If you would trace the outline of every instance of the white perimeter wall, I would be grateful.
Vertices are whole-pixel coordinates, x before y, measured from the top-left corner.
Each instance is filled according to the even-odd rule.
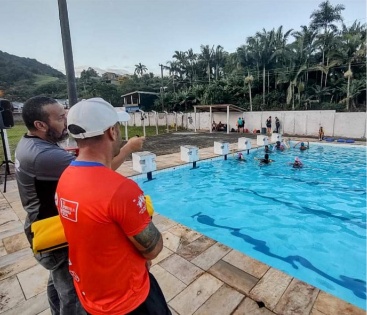
[[[260,130],[265,127],[265,122],[268,117],[272,115],[272,129],[275,130],[275,115],[280,119],[280,132],[291,135],[318,136],[318,131],[320,126],[324,127],[325,136],[336,137],[344,137],[362,139],[366,139],[366,113],[362,112],[344,113],[337,113],[333,110],[323,110],[319,111],[275,111],[253,112],[229,112],[229,129],[236,128],[236,123],[239,117],[245,118],[245,128],[252,132],[255,129]],[[175,129],[176,119],[178,127],[186,128],[190,130],[194,130],[196,121],[196,129],[209,131],[213,120],[217,123],[220,121],[224,124],[227,124],[227,114],[214,112],[211,121],[209,112],[196,112],[196,119],[194,113],[158,113],[156,116],[153,112],[145,113],[146,117],[145,122],[145,126],[155,126],[157,116],[158,126],[168,126],[169,130]],[[142,126],[141,113],[130,113],[131,118],[127,125],[131,126]]]

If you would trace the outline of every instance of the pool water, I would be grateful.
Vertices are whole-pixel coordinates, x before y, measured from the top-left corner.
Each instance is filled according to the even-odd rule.
[[[275,161],[269,165],[260,166],[255,157],[263,157],[264,153],[262,148],[251,150],[249,155],[245,154],[246,162],[237,160],[235,155],[229,154],[227,161],[222,158],[196,162],[199,168],[183,167],[168,171],[155,172],[151,181],[142,176],[133,178],[147,194],[151,195],[155,208],[157,212],[243,253],[366,310],[366,148],[345,147],[326,145],[311,144],[310,150],[302,152],[295,148],[282,152],[273,152],[269,157]],[[297,155],[305,166],[301,169],[294,169],[289,163],[293,161]]]

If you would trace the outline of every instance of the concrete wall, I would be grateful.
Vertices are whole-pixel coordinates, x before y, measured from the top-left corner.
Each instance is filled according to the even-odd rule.
[[[272,115],[272,129],[275,130],[275,117],[277,116],[280,120],[280,132],[284,134],[304,136],[318,136],[318,131],[320,126],[324,127],[325,136],[334,137],[343,137],[359,139],[366,139],[366,113],[359,112],[349,113],[337,113],[333,110],[312,110],[308,111],[275,111],[253,112],[229,112],[229,130],[237,128],[236,124],[239,117],[245,118],[245,127],[251,132],[255,129],[261,131],[261,128],[265,128],[265,122],[268,117]],[[177,113],[177,125],[190,130],[194,130],[196,120],[196,129],[209,131],[213,120],[217,123],[221,121],[225,125],[227,122],[227,116],[226,112],[223,113],[213,112],[211,121],[209,112],[196,112],[196,118],[194,112],[188,113]],[[166,116],[168,121],[169,129],[173,129],[172,125],[176,123],[176,117],[174,113],[158,113],[158,126],[166,126]],[[131,126],[142,126],[141,113],[130,113],[131,118],[127,125]],[[145,126],[155,126],[155,114],[151,112],[146,113]]]
[[[325,136],[336,137],[344,137],[358,139],[366,139],[366,113],[362,112],[342,113],[337,113],[333,110],[324,110],[320,111],[275,111],[253,112],[230,112],[229,119],[229,131],[232,128],[236,129],[236,123],[239,117],[245,118],[245,128],[252,132],[254,129],[261,130],[265,126],[265,122],[268,117],[272,115],[272,129],[275,130],[275,115],[280,119],[280,132],[291,135],[318,136],[319,125],[324,127]],[[196,126],[197,130],[205,130],[209,131],[211,127],[211,121],[227,123],[227,113],[212,113],[212,119],[210,121],[209,112],[196,112]],[[186,129],[195,130],[195,114],[193,113],[177,113],[177,125]],[[158,113],[158,126],[166,126],[166,115],[168,122],[169,130],[173,129],[176,122],[176,115],[173,113]],[[141,113],[130,113],[131,118],[127,125],[131,126],[142,126]],[[146,112],[145,126],[155,126],[156,115],[152,112]],[[13,113],[15,123],[23,121],[20,113]]]
[[[277,116],[280,120],[280,132],[286,134],[303,136],[318,136],[318,131],[320,126],[324,127],[325,136],[336,137],[344,137],[362,139],[366,139],[366,113],[359,112],[351,113],[337,113],[333,110],[319,110],[315,111],[275,111],[253,112],[244,112],[243,114],[239,112],[231,112],[229,116],[229,128],[237,129],[236,124],[239,117],[244,117],[245,121],[245,128],[252,132],[255,129],[260,130],[265,127],[265,122],[268,117],[272,115],[272,129],[275,130],[275,117]],[[210,130],[211,125],[208,112],[197,113],[197,129]],[[212,113],[212,119],[217,123],[220,121],[225,124],[227,120],[227,113]],[[188,129],[195,129],[190,124]],[[192,117],[195,114],[191,113]]]

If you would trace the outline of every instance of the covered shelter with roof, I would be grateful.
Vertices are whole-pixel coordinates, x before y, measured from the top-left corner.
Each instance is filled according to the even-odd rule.
[[[136,91],[125,94],[120,96],[123,98],[123,104],[122,104],[125,108],[127,112],[134,112],[139,111],[139,109],[146,111],[148,111],[152,109],[154,104],[154,101],[158,98],[159,94],[160,93],[151,92],[139,91]]]
[[[232,112],[239,112],[243,113],[244,109],[238,106],[231,104],[217,104],[213,105],[195,105],[194,108],[194,129],[196,133],[196,113],[199,112],[209,112],[209,119],[210,125],[212,122],[212,113],[215,112],[227,113],[226,126],[227,124],[227,135],[229,132],[229,127],[228,129],[229,123],[229,113]],[[209,127],[210,133],[212,132],[212,128],[211,125]]]

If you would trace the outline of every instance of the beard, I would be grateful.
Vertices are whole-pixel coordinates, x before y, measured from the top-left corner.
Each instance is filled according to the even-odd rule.
[[[49,127],[46,135],[50,142],[56,143],[64,140],[68,138],[68,132],[66,128],[63,130],[61,134],[53,128],[49,126],[47,127]]]

